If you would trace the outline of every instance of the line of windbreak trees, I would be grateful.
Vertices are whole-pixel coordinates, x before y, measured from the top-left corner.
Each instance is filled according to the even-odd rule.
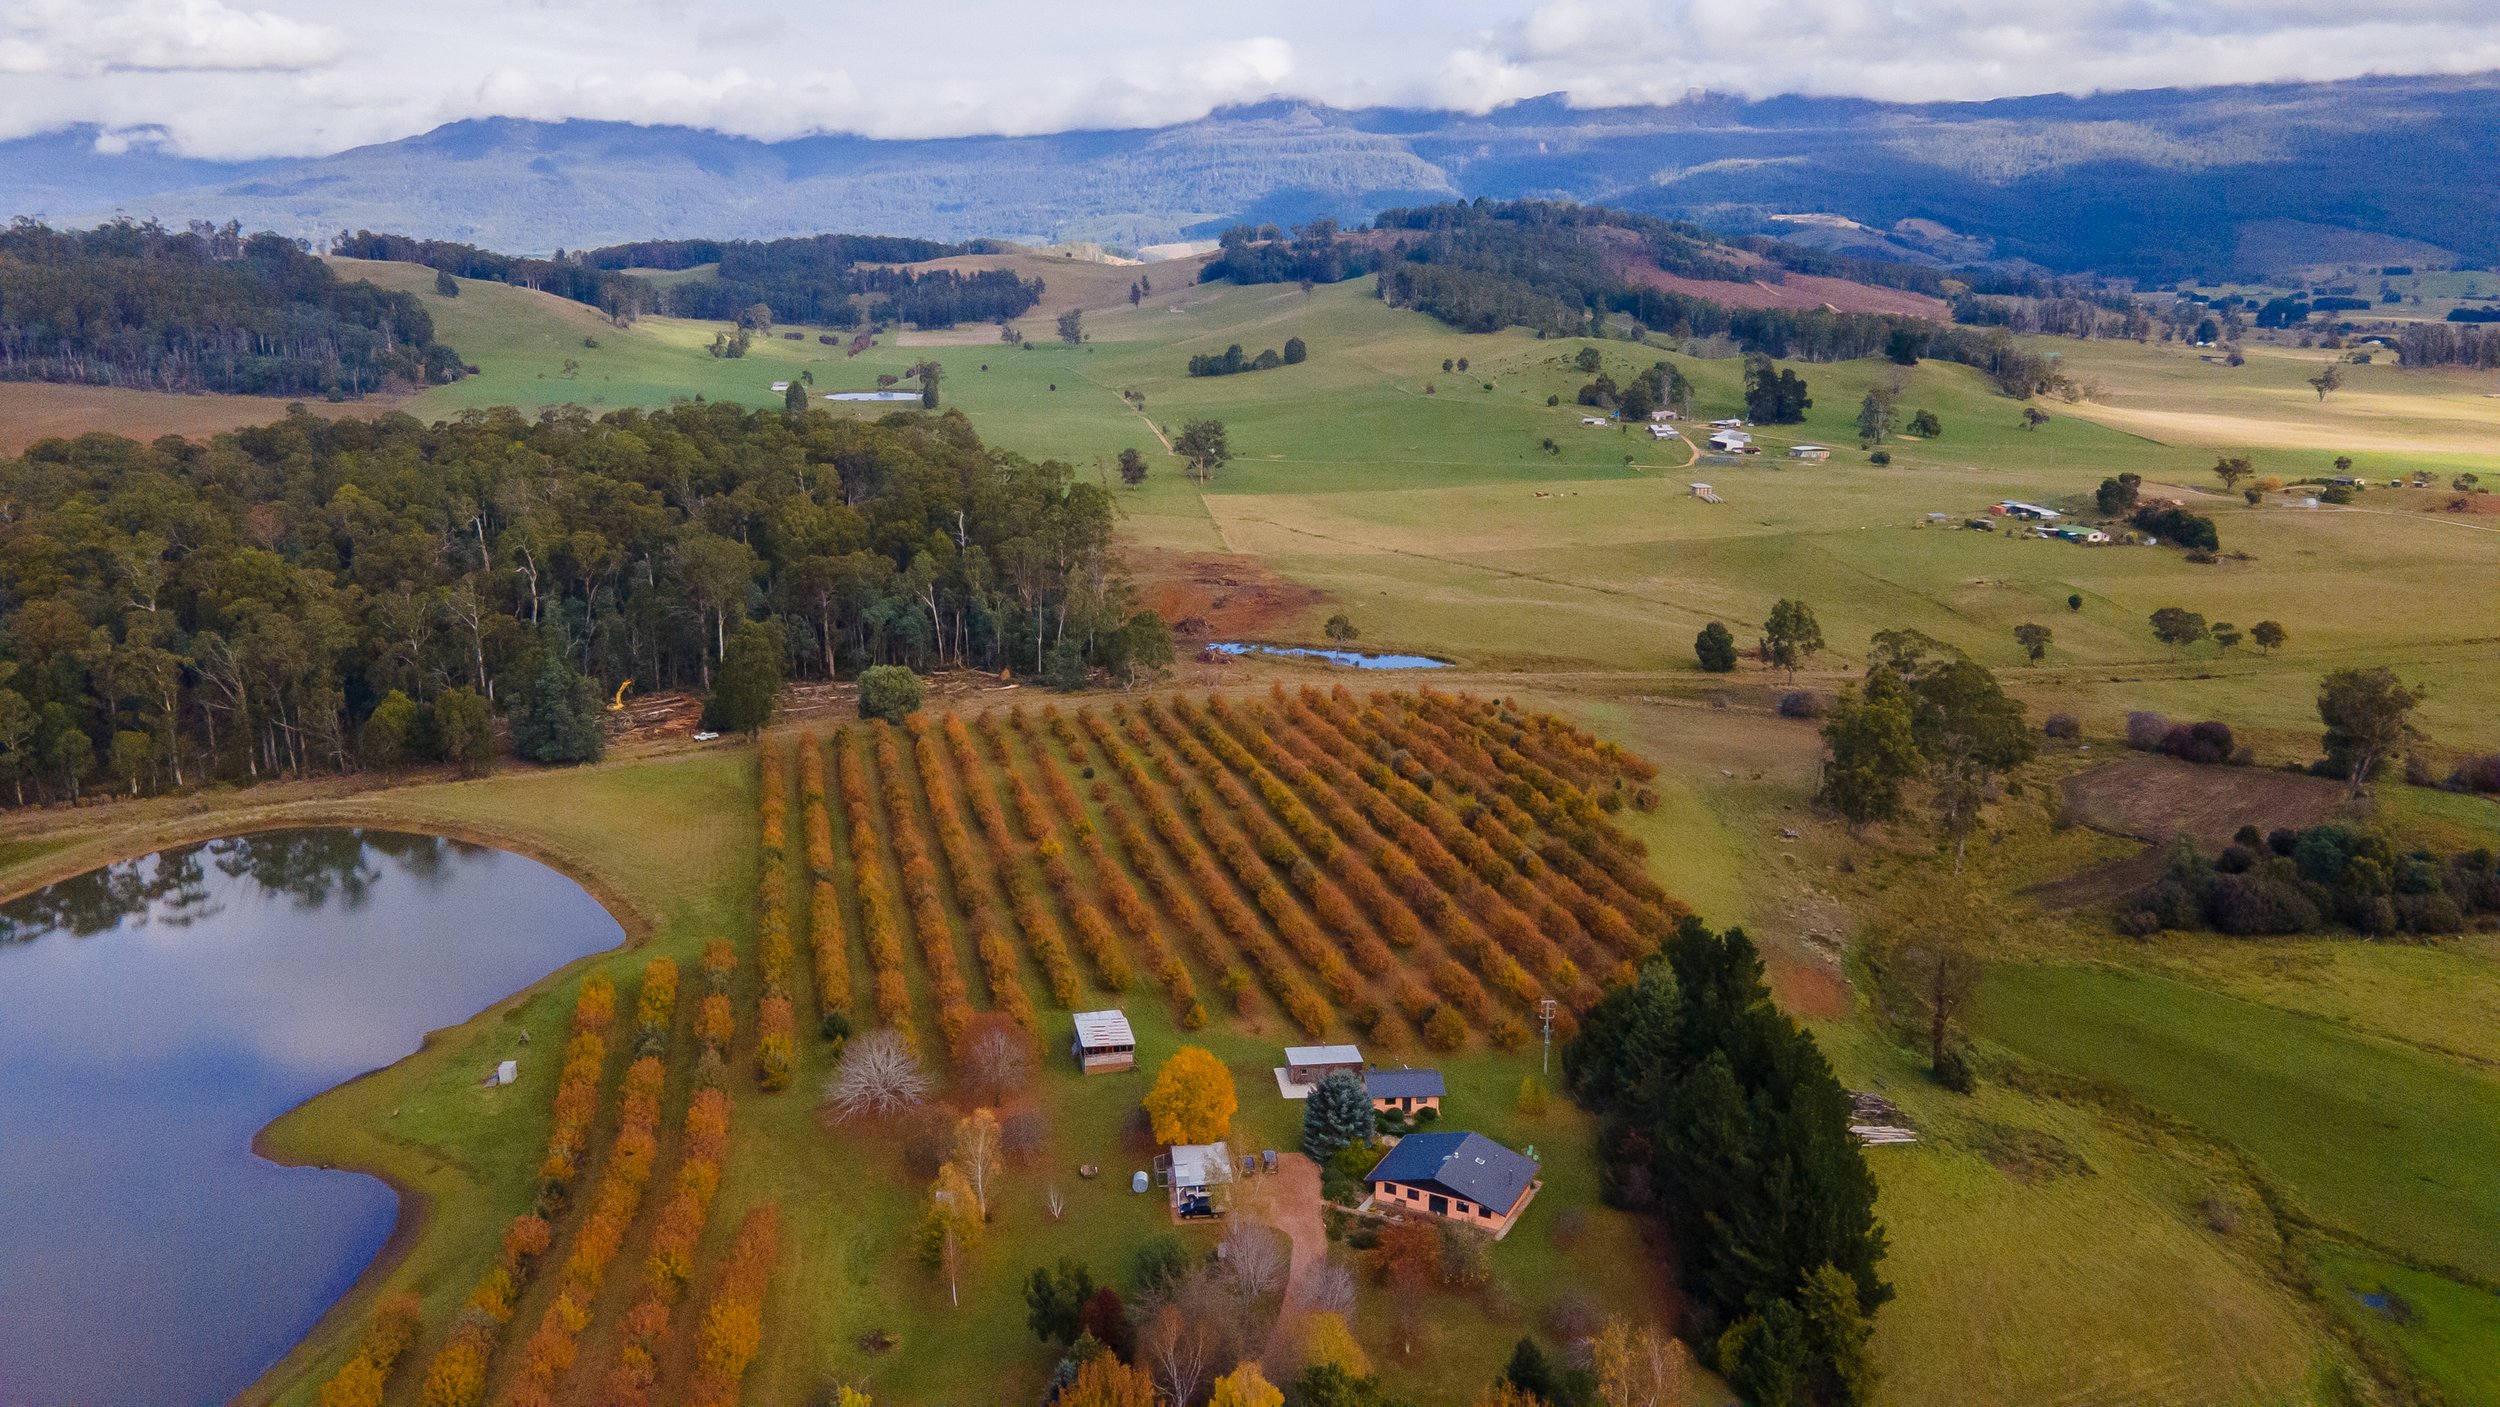
[[[1894,314],[1844,313],[1826,309],[1732,308],[1701,298],[1628,282],[1618,271],[1627,244],[1667,270],[1698,278],[1757,277],[1692,228],[1585,206],[1513,201],[1383,211],[1370,238],[1350,241],[1325,220],[1277,241],[1261,242],[1236,229],[1202,276],[1246,282],[1329,281],[1376,272],[1383,301],[1417,309],[1463,331],[1489,332],[1520,325],[1548,336],[1586,336],[1609,314],[1679,339],[1727,338],[1743,352],[1790,360],[1831,361],[1883,355],[1905,364],[1927,357],[1975,366],[2012,396],[2025,397],[2055,389],[2061,379],[2053,360],[2017,345],[2007,329],[1976,329]]]
[[[457,380],[465,370],[457,351],[436,340],[432,320],[414,296],[338,279],[324,262],[276,234],[242,235],[239,226],[200,223],[182,231],[122,219],[85,231],[56,231],[29,221],[0,230],[0,380],[66,382],[171,391],[355,398],[379,390]]]
[[[829,235],[761,241],[647,241],[537,259],[511,256],[463,244],[360,231],[335,237],[332,252],[349,257],[417,263],[452,275],[529,287],[594,307],[619,320],[650,314],[732,322],[760,303],[775,321],[851,328],[870,321],[894,321],[929,327],[1008,319],[1030,311],[1044,294],[1043,280],[1021,278],[1010,270],[908,270],[888,266],[985,251],[989,243],[963,245],[896,237]],[[714,276],[664,285],[623,271],[629,269],[679,270],[717,264]]]
[[[695,403],[657,412],[477,412],[431,427],[405,415],[331,422],[306,414],[199,443],[92,437],[44,442],[0,466],[0,496],[15,512],[0,528],[0,800],[70,799],[102,777],[131,790],[355,767],[370,719],[396,693],[414,756],[448,756],[475,731],[467,700],[508,716],[523,754],[549,760],[581,752],[583,716],[626,678],[642,691],[721,686],[722,663],[761,628],[778,673],[822,678],[880,664],[1014,670],[1082,680],[1088,664],[1117,669],[1133,650],[1137,603],[1111,552],[1111,493],[1053,464],[990,451],[959,414],[868,421]]]

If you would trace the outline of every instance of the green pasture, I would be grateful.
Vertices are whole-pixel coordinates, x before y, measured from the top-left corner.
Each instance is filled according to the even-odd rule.
[[[2041,403],[2050,421],[2026,430],[2019,407],[1967,367],[1866,362],[1802,366],[1815,402],[1803,426],[1760,428],[1761,455],[1693,464],[1687,444],[1582,422],[1574,354],[1593,344],[1617,380],[1669,358],[1697,385],[1696,420],[1740,412],[1739,364],[1613,341],[1461,334],[1371,297],[1368,279],[1325,288],[1165,285],[1140,306],[1089,310],[1085,345],[985,341],[987,329],[891,334],[863,354],[774,333],[736,361],[709,356],[713,325],[659,318],[616,329],[587,308],[490,283],[442,300],[415,266],[357,265],[355,271],[416,291],[481,374],[416,399],[421,416],[493,404],[653,405],[696,395],[760,407],[780,403],[769,383],[812,372],[816,391],[865,388],[926,358],[944,366],[942,395],[1003,449],[1066,460],[1110,483],[1119,450],[1141,448],[1155,466],[1145,488],[1121,493],[1130,538],[1144,546],[1240,554],[1331,595],[1300,629],[1344,608],[1371,641],[1493,667],[1585,667],[1642,672],[1690,670],[1690,635],[1712,618],[1746,631],[1783,594],[1818,607],[1836,668],[1850,668],[1873,630],[1913,625],[1997,664],[2015,663],[2014,624],[2048,623],[2057,639],[2032,691],[2107,727],[2136,707],[2219,717],[2303,746],[2313,678],[2339,665],[2392,663],[2433,689],[2423,717],[2435,740],[2466,746],[2479,722],[2472,700],[2500,691],[2500,661],[2471,623],[2500,614],[2500,516],[2445,514],[2445,478],[2468,466],[2500,475],[2500,404],[2489,376],[2351,366],[2348,387],[2322,404],[2303,380],[2330,354],[2261,347],[2234,369],[2176,345],[2042,340],[2105,404]],[[2227,560],[2203,567],[2166,548],[2086,547],[1955,527],[2009,496],[2088,513],[2095,484],[2124,470],[2217,519]],[[2250,454],[2261,474],[2311,478],[2348,452],[2366,476],[2437,472],[2439,491],[2373,491],[2349,509],[2303,510],[2279,494],[2252,508],[2220,493],[2209,466],[2223,452]],[[2168,604],[2241,625],[2279,619],[2293,638],[2274,658],[2201,646],[2175,660],[2151,639],[2145,618]],[[1901,417],[1931,409],[1945,428],[1934,441],[1894,440],[1884,467],[1857,450],[1855,417],[1868,387],[1899,382]],[[1156,441],[1201,416],[1225,420],[1236,458],[1201,486]],[[1311,348],[1307,363],[1223,378],[1186,377],[1186,358],[1237,342],[1252,353],[1297,335]],[[1809,440],[1835,448],[1828,462],[1789,461],[1786,447]],[[1690,497],[1692,481],[1712,482],[1723,504]]]
[[[2186,1120],[2258,1158],[2304,1212],[2325,1227],[2476,1276],[2500,1278],[2500,1225],[2488,1213],[2500,1191],[2500,1082],[2487,1070],[2367,1035],[2336,1023],[2141,973],[2076,968],[2000,967],[1990,974],[1979,1005],[1978,1029],[2026,1058],[2113,1087],[2156,1111]]]
[[[2402,1264],[2333,1246],[2315,1257],[2323,1296],[2348,1326],[2402,1356],[2457,1404],[2490,1404],[2500,1400],[2500,1293],[2488,1287],[2475,1287]]]
[[[1922,1132],[1918,1144],[1867,1150],[1891,1247],[1883,1271],[1898,1293],[1878,1318],[1876,1353],[1885,1370],[1881,1402],[2161,1402],[2226,1404],[2294,1401],[2322,1348],[2296,1297],[2269,1275],[2270,1239],[2254,1215],[2230,1235],[2218,1235],[2197,1216],[2197,1203],[2211,1192],[2254,1203],[2223,1169],[2168,1141],[2149,1142],[2082,1109],[2034,1097],[1991,1080],[1969,1099],[1945,1093],[1927,1080],[1920,1060],[1857,1022],[1826,1022],[1814,1031],[1846,1084],[1886,1093]]]

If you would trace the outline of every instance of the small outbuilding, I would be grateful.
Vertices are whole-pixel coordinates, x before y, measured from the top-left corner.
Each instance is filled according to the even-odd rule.
[[[1132,1070],[1136,1063],[1135,1040],[1129,1023],[1120,1009],[1076,1013],[1074,1017],[1074,1037],[1071,1050],[1083,1073],[1090,1074]]]
[[[1393,1070],[1372,1070],[1365,1075],[1366,1086],[1376,1112],[1396,1111],[1410,1116],[1422,1109],[1429,1108],[1437,1111],[1446,1092],[1445,1081],[1440,1071],[1429,1069],[1400,1068]]]
[[[1751,443],[1751,436],[1743,431],[1724,428],[1710,436],[1708,442],[1712,449],[1727,453],[1741,453],[1748,449]]]
[[[1832,452],[1830,448],[1817,444],[1798,444],[1791,447],[1788,452],[1788,457],[1797,460],[1820,461],[1829,459]]]
[[[1479,1133],[1418,1133],[1402,1138],[1365,1179],[1376,1202],[1385,1208],[1424,1213],[1488,1230],[1497,1238],[1504,1236],[1541,1187],[1537,1162]]]
[[[509,1086],[517,1081],[517,1060],[508,1059],[500,1062],[491,1081],[495,1086]]]
[[[1286,1047],[1285,1052],[1285,1075],[1289,1084],[1314,1085],[1331,1073],[1343,1071],[1361,1076],[1364,1071],[1364,1060],[1358,1047],[1350,1044]]]

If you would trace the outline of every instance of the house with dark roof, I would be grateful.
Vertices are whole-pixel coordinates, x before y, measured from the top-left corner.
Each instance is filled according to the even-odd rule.
[[[1391,1070],[1375,1069],[1368,1071],[1364,1077],[1375,1112],[1394,1111],[1411,1116],[1421,1109],[1430,1108],[1437,1111],[1446,1092],[1445,1082],[1439,1070],[1400,1068]]]
[[[1497,1238],[1504,1236],[1541,1187],[1537,1162],[1477,1133],[1440,1132],[1409,1135],[1399,1141],[1366,1178],[1376,1205],[1385,1210],[1422,1212],[1489,1231]]]

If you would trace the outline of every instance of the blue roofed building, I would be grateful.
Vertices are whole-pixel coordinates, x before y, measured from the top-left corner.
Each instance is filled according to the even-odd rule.
[[[1395,1111],[1410,1116],[1425,1108],[1438,1110],[1446,1091],[1444,1078],[1438,1070],[1399,1068],[1395,1069],[1374,1069],[1366,1072],[1364,1078],[1375,1111]]]
[[[1537,1162],[1480,1134],[1469,1132],[1436,1132],[1410,1135],[1400,1140],[1365,1179],[1380,1209],[1420,1212],[1484,1229],[1498,1238],[1504,1236],[1541,1187]]]

